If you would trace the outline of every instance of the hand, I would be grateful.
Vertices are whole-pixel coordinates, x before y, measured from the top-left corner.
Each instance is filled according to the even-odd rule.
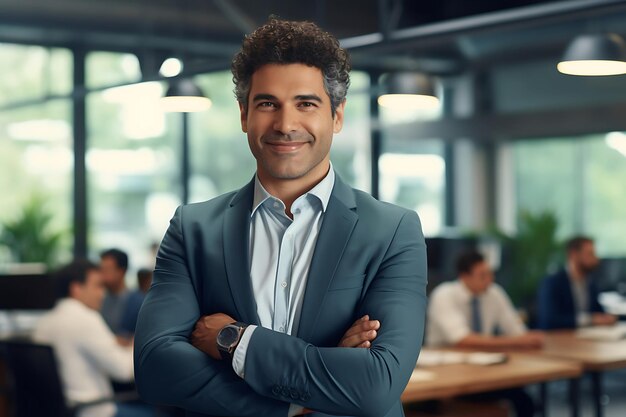
[[[197,322],[190,338],[192,345],[217,360],[221,360],[222,358],[217,347],[217,335],[222,328],[228,324],[236,322],[236,320],[226,314],[220,313],[201,317]]]
[[[537,331],[529,331],[519,337],[522,343],[522,347],[533,349],[541,348],[544,343],[544,333]]]
[[[380,322],[377,320],[370,320],[368,315],[365,315],[353,323],[353,324],[346,332],[339,343],[338,347],[370,348],[371,342],[377,337],[377,331],[380,327]]]
[[[610,325],[614,324],[617,320],[617,317],[613,315],[604,313],[594,313],[593,312],[591,321],[594,326]]]
[[[129,337],[117,335],[115,336],[117,344],[123,347],[132,347],[134,343],[134,339],[133,337]]]

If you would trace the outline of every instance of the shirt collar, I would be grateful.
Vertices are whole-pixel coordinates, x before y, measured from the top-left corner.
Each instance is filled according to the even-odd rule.
[[[335,175],[332,163],[330,163],[330,167],[328,173],[319,183],[303,195],[312,195],[318,198],[322,205],[323,212],[326,211],[335,182]],[[261,205],[268,199],[278,199],[270,194],[262,185],[257,175],[255,175],[254,194],[251,216],[253,216],[260,205]]]
[[[85,309],[90,309],[85,304],[78,300],[74,298],[70,297],[64,297],[66,298],[62,298],[57,301],[57,305],[63,308],[80,309],[84,310]]]
[[[460,293],[463,300],[467,300],[468,301],[475,297],[481,298],[480,297],[480,295],[474,295],[467,287],[463,281],[459,278],[457,280],[460,291],[458,292]]]

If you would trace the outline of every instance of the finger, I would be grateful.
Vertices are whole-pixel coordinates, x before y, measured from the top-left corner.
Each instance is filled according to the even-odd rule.
[[[370,342],[376,338],[377,334],[376,330],[369,330],[364,332],[360,332],[352,336],[346,337],[340,342],[339,347],[357,347],[362,343],[366,341],[370,341]]]
[[[365,332],[371,329],[371,326],[369,321],[359,321],[355,323],[344,333],[343,338],[351,337],[363,332]]]
[[[355,347],[360,348],[369,348],[371,346],[371,342],[369,341],[365,341],[363,342],[357,346]]]
[[[380,322],[377,320],[369,320],[365,321],[358,321],[344,334],[344,338],[353,336],[361,332],[365,332],[371,330],[378,330],[380,327]]]

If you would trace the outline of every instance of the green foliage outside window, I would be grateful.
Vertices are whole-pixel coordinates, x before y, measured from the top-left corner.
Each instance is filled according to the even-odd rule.
[[[0,230],[0,245],[8,246],[14,261],[25,263],[43,263],[49,267],[55,267],[59,261],[58,256],[63,244],[63,240],[69,238],[69,231],[55,229],[53,223],[54,215],[46,202],[46,197],[42,194],[34,194],[26,203],[17,217],[4,223]]]

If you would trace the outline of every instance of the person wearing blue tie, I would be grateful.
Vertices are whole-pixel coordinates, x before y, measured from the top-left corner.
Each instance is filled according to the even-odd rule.
[[[528,331],[519,317],[506,293],[494,280],[493,272],[482,254],[474,251],[470,251],[459,256],[456,263],[458,279],[438,285],[431,294],[428,310],[426,345],[434,347],[450,346],[465,349],[484,350],[536,349],[542,347],[543,335],[539,332]],[[532,416],[534,412],[534,405],[530,396],[522,389],[511,389],[478,396],[482,398],[506,398],[513,404],[517,416]]]
[[[380,417],[403,417],[400,397],[412,373],[422,344],[426,305],[426,250],[420,222],[415,212],[384,203],[346,185],[332,167],[329,155],[333,135],[342,129],[350,66],[348,55],[335,38],[312,23],[272,19],[244,39],[242,48],[234,57],[232,69],[242,126],[256,162],[256,176],[241,189],[202,203],[179,206],[159,249],[152,286],[139,313],[135,337],[136,384],[140,395],[148,401],[184,408],[189,416],[321,416],[344,415]]]

